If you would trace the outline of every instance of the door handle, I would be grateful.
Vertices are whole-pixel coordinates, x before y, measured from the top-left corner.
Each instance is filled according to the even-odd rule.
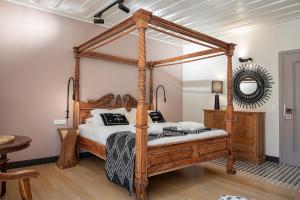
[[[283,111],[284,116],[282,116],[286,119],[292,119],[293,108],[286,108],[286,104],[283,104],[283,107],[284,111],[283,109],[284,113]]]

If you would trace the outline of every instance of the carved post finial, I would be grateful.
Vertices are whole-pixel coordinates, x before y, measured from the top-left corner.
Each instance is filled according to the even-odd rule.
[[[148,26],[148,24],[151,18],[152,13],[148,11],[141,9],[140,9],[134,13],[133,16],[133,17],[136,21],[137,28],[147,28]]]

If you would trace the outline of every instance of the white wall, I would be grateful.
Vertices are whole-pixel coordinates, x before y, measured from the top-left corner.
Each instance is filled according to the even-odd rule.
[[[292,22],[276,25],[262,29],[254,30],[250,32],[237,34],[220,38],[225,41],[237,44],[235,55],[233,59],[233,63],[234,67],[238,67],[240,64],[238,61],[238,57],[252,57],[255,63],[264,67],[272,74],[274,81],[271,98],[264,106],[255,111],[266,111],[266,155],[275,156],[279,156],[279,70],[278,52],[282,51],[296,49],[300,49],[300,19]],[[202,109],[207,108],[213,108],[214,98],[213,94],[210,93],[210,80],[226,80],[226,60],[224,56],[223,58],[214,58],[207,60],[184,64],[183,70],[183,120],[192,120],[203,121],[203,114]],[[184,54],[199,49],[199,47],[192,45],[184,46]],[[221,105],[226,105],[226,97],[223,93],[221,97]],[[242,109],[235,105],[235,110],[242,110]]]

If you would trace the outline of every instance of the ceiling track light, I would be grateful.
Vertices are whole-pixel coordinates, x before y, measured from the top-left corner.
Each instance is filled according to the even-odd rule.
[[[121,3],[119,3],[118,8],[126,13],[129,13],[130,11],[130,9],[125,6],[124,6],[123,2]]]
[[[124,12],[127,13],[131,12],[130,11],[130,9],[124,5],[124,0],[118,0],[116,1],[105,8],[99,12],[95,15],[94,16],[94,24],[104,24],[104,19],[102,18],[102,14],[106,11],[108,10],[117,4],[118,4],[118,8]]]

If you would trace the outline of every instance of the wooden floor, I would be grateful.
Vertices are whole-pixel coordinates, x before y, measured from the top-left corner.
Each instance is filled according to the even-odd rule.
[[[223,172],[214,169],[204,168],[200,166],[196,166],[153,177],[149,179],[148,196],[148,200],[217,200],[220,195],[225,194],[240,195],[246,197],[250,200],[300,200],[300,193],[272,185],[254,181],[237,175],[233,176],[228,175]],[[39,178],[32,180],[32,188],[34,200],[129,200],[134,198],[129,197],[128,192],[122,188],[113,184],[107,180],[104,170],[104,162],[96,158],[86,158],[81,161],[79,165],[73,168],[65,170],[60,170],[53,164],[49,164],[30,167],[38,170],[41,174]],[[2,200],[19,200],[20,198],[16,182],[8,182],[8,194]]]

